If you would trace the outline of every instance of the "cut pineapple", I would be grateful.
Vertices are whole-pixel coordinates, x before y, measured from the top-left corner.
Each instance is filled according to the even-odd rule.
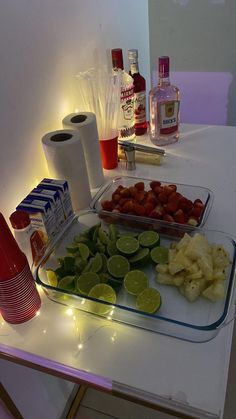
[[[225,292],[225,290],[224,285],[222,281],[217,281],[205,289],[202,293],[203,296],[213,302],[215,302],[219,300],[224,298]]]

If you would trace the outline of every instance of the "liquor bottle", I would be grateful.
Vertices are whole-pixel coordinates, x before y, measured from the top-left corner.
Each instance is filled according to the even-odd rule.
[[[128,52],[128,56],[130,67],[129,74],[132,76],[134,85],[134,111],[135,133],[136,136],[143,135],[147,131],[146,112],[146,83],[145,78],[141,75],[139,71],[138,58],[138,49],[129,49]]]
[[[111,50],[113,70],[114,72],[121,71],[121,88],[120,111],[118,128],[119,134],[119,139],[124,140],[132,140],[135,138],[134,121],[134,92],[133,79],[128,73],[124,71],[123,60],[123,54],[121,48]]]
[[[178,141],[179,137],[179,113],[180,101],[179,99],[180,95],[178,87],[171,85],[169,77],[169,57],[163,56],[159,58],[159,76],[158,85],[152,89],[149,94],[150,127],[150,137],[152,142],[157,145],[166,145]]]

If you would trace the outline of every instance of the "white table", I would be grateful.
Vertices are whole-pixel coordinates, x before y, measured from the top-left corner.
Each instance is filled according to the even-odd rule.
[[[216,338],[206,343],[192,343],[95,317],[75,310],[71,312],[67,307],[51,302],[40,289],[42,300],[42,307],[39,315],[28,323],[15,326],[7,324],[0,317],[0,355],[7,359],[28,365],[77,382],[81,382],[118,395],[156,406],[169,409],[180,413],[180,417],[209,418],[222,418],[226,390],[233,326],[233,322],[221,330]],[[235,210],[236,206],[236,172],[235,167],[236,145],[236,127],[183,125],[180,143],[168,146],[167,155],[161,166],[138,165],[135,172],[126,172],[124,162],[120,163],[118,169],[106,173],[106,177],[113,177],[120,174],[205,186],[211,189],[215,196],[213,206],[205,227],[226,232],[236,238]]]

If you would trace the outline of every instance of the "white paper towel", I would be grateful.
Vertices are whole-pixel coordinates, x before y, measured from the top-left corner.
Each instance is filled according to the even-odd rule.
[[[72,130],[58,130],[56,131],[47,133],[43,136],[42,141],[43,147],[47,162],[49,171],[51,177],[57,179],[64,179],[68,181],[69,188],[71,196],[74,211],[76,211],[87,208],[91,201],[91,195],[86,164],[84,154],[83,148],[79,132]]]
[[[104,178],[101,159],[100,150],[99,139],[95,114],[91,112],[83,112],[79,113],[72,113],[65,117],[62,122],[64,129],[74,129],[78,131],[83,145],[89,180],[91,188],[96,188],[100,186],[104,183]]]

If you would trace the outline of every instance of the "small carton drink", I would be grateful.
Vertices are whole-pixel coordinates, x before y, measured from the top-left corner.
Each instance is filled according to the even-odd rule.
[[[37,187],[43,189],[55,190],[59,191],[62,204],[64,212],[66,218],[70,217],[73,213],[73,209],[70,195],[69,191],[68,182],[64,180],[58,180],[46,178],[44,178]]]
[[[57,226],[58,231],[63,224],[65,220],[64,212],[63,209],[60,197],[59,191],[55,190],[51,190],[38,187],[32,190],[30,194],[33,195],[39,199],[43,198],[45,199],[49,199],[52,205],[53,211],[55,215],[55,219]]]

